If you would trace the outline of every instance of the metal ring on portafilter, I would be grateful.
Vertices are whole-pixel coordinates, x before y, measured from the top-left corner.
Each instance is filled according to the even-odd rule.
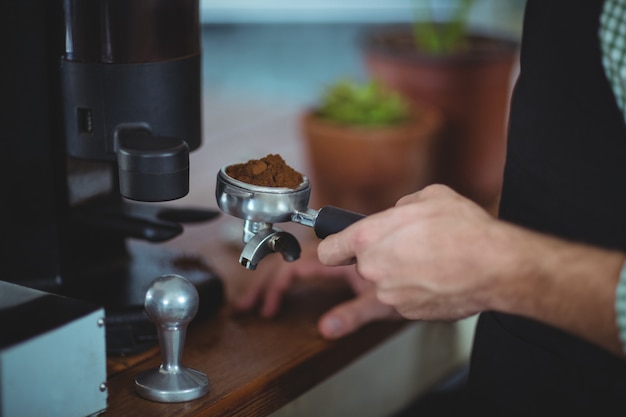
[[[301,249],[297,239],[292,235],[273,226],[273,223],[290,222],[293,213],[307,210],[310,193],[309,180],[305,176],[302,183],[296,190],[283,187],[268,187],[252,185],[233,178],[226,174],[226,166],[218,172],[216,191],[216,196],[219,208],[226,213],[244,220],[243,240],[245,245],[240,257],[239,262],[248,269],[254,270],[258,262],[270,253],[280,252],[287,261],[292,261],[299,258]]]

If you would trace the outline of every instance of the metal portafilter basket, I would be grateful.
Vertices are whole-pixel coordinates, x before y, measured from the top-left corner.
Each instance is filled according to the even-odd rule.
[[[304,176],[299,188],[273,187],[259,186],[246,183],[230,177],[226,172],[226,166],[219,171],[217,178],[216,197],[219,208],[225,213],[244,220],[243,240],[245,244],[239,260],[246,269],[254,270],[262,258],[272,253],[279,252],[286,261],[293,261],[299,258],[301,249],[297,239],[291,234],[274,227],[274,223],[294,222],[313,228],[317,237],[321,239],[340,231],[364,217],[364,215],[332,206],[325,206],[319,210],[314,210],[308,207],[311,189],[308,178]]]

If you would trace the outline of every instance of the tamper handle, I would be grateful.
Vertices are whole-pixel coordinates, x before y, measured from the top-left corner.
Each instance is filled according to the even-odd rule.
[[[330,235],[341,231],[361,219],[365,217],[365,215],[332,206],[325,206],[320,209],[317,215],[314,226],[314,232],[318,238],[323,239]]]
[[[152,282],[147,291],[144,304],[146,312],[157,327],[163,362],[160,367],[149,369],[138,374],[135,380],[135,388],[138,394],[147,399],[160,402],[180,402],[189,401],[200,397],[209,392],[208,376],[197,370],[183,366],[181,362],[187,326],[195,316],[198,309],[199,298],[197,290],[191,282],[181,275],[167,274],[159,277]]]

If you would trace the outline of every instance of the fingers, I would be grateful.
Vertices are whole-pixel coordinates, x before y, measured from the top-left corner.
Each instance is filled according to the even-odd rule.
[[[318,246],[317,253],[319,261],[326,265],[332,266],[347,265],[356,263],[360,248],[368,248],[372,242],[375,242],[382,230],[393,228],[398,222],[399,217],[396,210],[392,209],[373,214],[353,224],[342,231],[331,235],[322,240]],[[406,205],[414,201],[418,198],[418,193],[414,193],[399,200],[397,206]]]
[[[280,295],[285,291],[285,286],[289,284],[288,275],[305,274],[302,270],[306,271],[308,265],[315,263],[320,264],[317,260],[316,250],[317,242],[312,243],[304,243],[300,259],[296,262],[292,263],[285,262],[281,256],[274,254],[266,258],[253,273],[248,274],[245,280],[237,285],[233,285],[234,290],[230,300],[234,308],[243,312],[249,311],[259,306],[262,313],[265,308],[265,315],[271,316],[275,315],[278,308]],[[277,288],[269,298],[268,302],[265,301],[267,291],[273,287],[275,279],[282,288]],[[263,302],[260,306],[258,302]],[[267,303],[267,307],[263,306]]]
[[[440,184],[431,184],[420,190],[411,194],[401,197],[394,206],[399,207],[417,203],[426,203],[441,202],[445,201],[448,202],[452,199],[466,199],[448,186]]]
[[[322,264],[329,266],[337,266],[355,264],[359,249],[369,247],[371,242],[375,241],[378,237],[381,230],[381,222],[388,222],[391,216],[380,215],[387,212],[383,212],[371,215],[351,225],[342,231],[334,234],[330,235],[320,242],[317,249],[317,257]]]
[[[318,322],[318,328],[323,337],[330,339],[336,339],[347,335],[357,330],[366,324],[374,321],[394,319],[400,319],[401,317],[392,307],[384,305],[377,300],[374,290],[359,295],[358,297],[335,307],[323,315]]]
[[[277,268],[274,276],[270,280],[266,286],[264,294],[263,304],[261,308],[261,314],[266,317],[271,317],[275,316],[279,309],[282,298],[294,281],[301,280],[311,279],[318,276],[325,276],[329,275],[329,267],[320,264],[317,260],[309,259],[302,259],[294,263],[285,264],[281,267]]]
[[[417,214],[416,208],[418,203],[423,203],[434,197],[450,194],[450,189],[441,185],[431,185],[422,190],[404,197],[397,202],[396,207],[369,216],[350,226],[338,233],[329,236],[319,243],[317,252],[318,258],[323,264],[335,266],[355,263],[360,251],[369,248],[383,236],[399,228],[403,228],[407,225],[407,221],[416,217],[410,214]],[[413,208],[407,207],[413,205]]]
[[[340,232],[329,236],[318,245],[318,258],[323,264],[332,266],[352,264],[367,251],[370,252],[380,246],[377,250],[393,253],[395,247],[385,247],[378,245],[382,239],[396,234],[401,235],[407,227],[413,227],[419,231],[425,228],[429,220],[442,214],[444,208],[448,207],[451,201],[458,200],[462,197],[445,185],[434,184],[426,187],[422,190],[401,198],[393,208],[369,216],[357,222]]]
[[[278,270],[276,276],[267,287],[265,291],[263,303],[261,310],[261,315],[265,317],[274,317],[278,311],[283,294],[288,288],[295,277],[294,273],[287,271],[283,268]]]
[[[264,285],[263,281],[259,280],[249,284],[242,290],[234,296],[231,302],[235,309],[242,311],[248,311],[254,308],[260,298],[262,293],[264,289]]]
[[[347,265],[355,263],[356,254],[352,244],[351,232],[350,227],[338,234],[329,236],[322,241],[318,247],[318,257],[321,263],[326,265],[333,266]]]
[[[362,251],[369,249],[377,243],[388,231],[393,230],[406,224],[406,217],[402,209],[395,209],[394,208],[371,215],[353,224],[342,231],[331,235],[320,242],[317,249],[318,258],[322,264],[334,266],[354,264],[358,256],[363,254]]]

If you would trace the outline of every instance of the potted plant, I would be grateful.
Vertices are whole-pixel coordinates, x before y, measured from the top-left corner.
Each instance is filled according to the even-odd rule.
[[[436,181],[447,184],[476,201],[492,212],[496,211],[501,188],[506,146],[506,125],[513,74],[520,47],[516,41],[491,33],[480,33],[467,27],[467,17],[475,0],[458,0],[456,11],[448,21],[421,20],[405,25],[377,28],[366,35],[364,46],[364,57],[369,76],[412,101],[431,104],[441,110],[445,121],[441,140],[438,145],[436,160]]]
[[[368,214],[392,207],[401,196],[416,191],[432,181],[432,173],[430,163],[432,147],[436,141],[441,124],[441,117],[438,111],[429,106],[412,104],[396,93],[390,91],[378,83],[370,81],[360,83],[348,80],[341,80],[326,88],[318,105],[304,113],[301,119],[304,143],[309,163],[314,204],[320,206],[328,204]]]

